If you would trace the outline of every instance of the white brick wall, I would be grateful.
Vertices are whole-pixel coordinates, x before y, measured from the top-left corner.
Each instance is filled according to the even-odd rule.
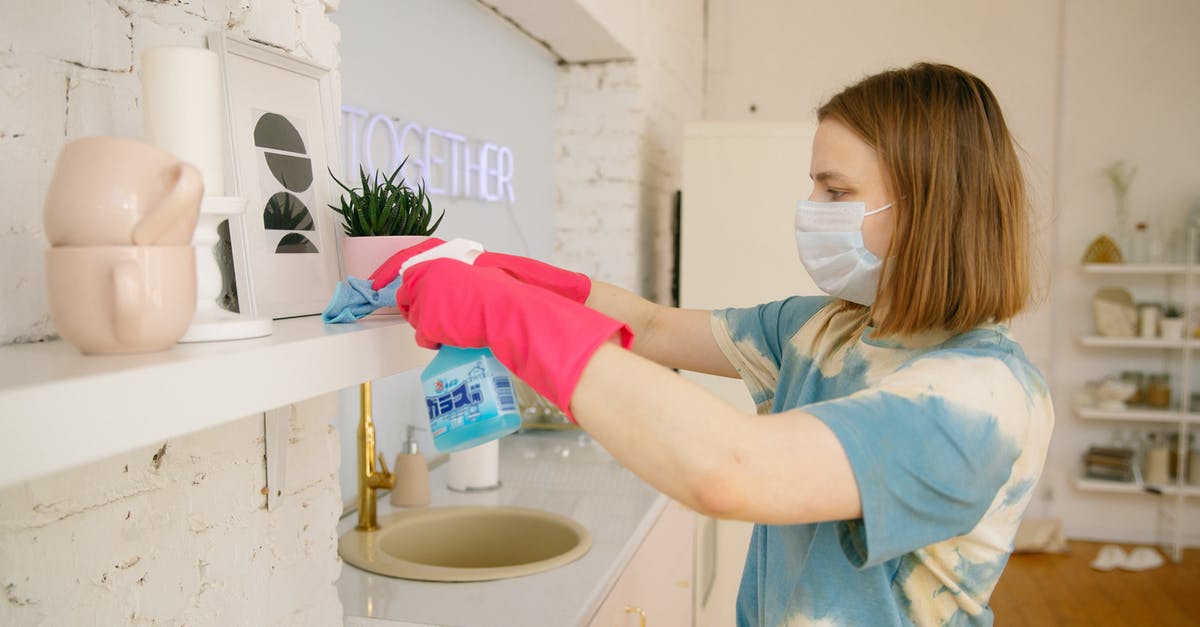
[[[168,2],[145,0],[7,0],[0,23],[0,295],[0,345],[45,339],[53,335],[45,297],[41,208],[53,163],[64,142],[88,135],[142,136],[137,64],[143,50],[160,45],[204,45],[208,32],[219,29],[284,49],[293,54],[336,68],[339,31],[324,13],[337,6],[336,0],[179,0]]]
[[[703,4],[696,0],[647,3],[627,1],[589,4],[597,19],[632,49],[634,60],[563,66],[557,88],[558,107],[555,234],[555,262],[662,302],[669,298],[671,247],[670,219],[674,192],[680,187],[683,125],[701,117],[703,74]]]
[[[639,107],[637,66],[632,61],[564,66],[556,86],[557,91],[555,249],[556,263],[635,291],[642,291],[638,238],[640,231],[639,185],[641,180],[641,139],[644,116]]]
[[[262,416],[247,417],[221,427],[168,442],[156,462],[157,446],[0,490],[0,625],[331,625],[341,623],[341,607],[334,584],[341,570],[336,551],[336,521],[342,510],[337,479],[339,441],[329,424],[337,409],[333,396],[306,405],[291,426],[285,496],[280,508],[266,512]],[[45,300],[41,206],[55,158],[64,142],[86,135],[142,136],[137,62],[144,49],[158,45],[203,45],[210,30],[224,29],[336,68],[339,33],[324,13],[338,4],[333,0],[173,0],[16,0],[5,2],[0,31],[0,345],[48,338],[52,333]]]
[[[337,481],[338,437],[329,422],[337,407],[333,394],[300,404],[290,427],[285,492],[279,507],[266,511],[263,416],[251,416],[197,434],[0,490],[0,625],[331,625],[340,623],[342,612],[334,584],[340,571],[335,527],[342,508]]]

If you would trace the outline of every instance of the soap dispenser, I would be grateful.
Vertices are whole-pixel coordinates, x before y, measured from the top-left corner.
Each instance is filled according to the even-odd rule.
[[[407,438],[401,452],[396,457],[393,469],[394,483],[390,495],[391,505],[402,507],[416,507],[428,505],[430,501],[430,487],[428,468],[424,455],[420,451],[415,436],[416,427],[407,425]]]

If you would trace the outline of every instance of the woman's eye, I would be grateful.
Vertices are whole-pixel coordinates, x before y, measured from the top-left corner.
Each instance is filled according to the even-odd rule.
[[[828,192],[832,200],[838,200],[842,198],[846,193],[844,190],[830,189]]]

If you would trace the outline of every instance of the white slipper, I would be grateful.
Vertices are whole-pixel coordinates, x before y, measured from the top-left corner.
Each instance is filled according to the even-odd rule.
[[[1094,569],[1102,571],[1110,571],[1124,565],[1128,558],[1124,550],[1115,545],[1104,545],[1100,550],[1096,558],[1091,562],[1090,566]]]
[[[1157,550],[1147,547],[1139,547],[1132,550],[1127,557],[1121,562],[1120,566],[1123,570],[1132,571],[1143,571],[1153,569],[1162,566],[1164,562],[1163,558]]]

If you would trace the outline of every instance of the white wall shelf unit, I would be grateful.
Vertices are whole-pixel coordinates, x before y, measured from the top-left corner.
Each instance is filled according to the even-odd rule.
[[[1179,486],[1173,485],[1151,486],[1138,482],[1129,482],[1109,481],[1077,477],[1075,484],[1078,490],[1092,492],[1139,495],[1156,495],[1160,494],[1170,496],[1181,495],[1185,497],[1200,497],[1200,487],[1194,486]]]
[[[1135,422],[1165,423],[1177,421],[1182,421],[1191,424],[1200,423],[1200,414],[1183,412],[1177,409],[1160,410],[1136,407],[1117,411],[1075,406],[1073,409],[1075,414],[1084,419]]]
[[[1140,349],[1181,349],[1187,347],[1195,347],[1196,341],[1177,339],[1149,338],[1129,337],[1130,338],[1094,336],[1089,335],[1079,338],[1082,346],[1092,348],[1117,348]]]
[[[1191,330],[1197,326],[1192,309],[1196,302],[1193,292],[1193,279],[1198,271],[1195,263],[1190,261],[1183,263],[1082,264],[1082,272],[1094,280],[1112,277],[1128,283],[1145,286],[1147,281],[1159,281],[1169,294],[1173,292],[1184,313],[1184,338],[1117,338],[1086,335],[1078,338],[1080,346],[1091,349],[1113,349],[1135,351],[1163,351],[1164,359],[1178,367],[1179,378],[1172,391],[1178,403],[1170,409],[1132,407],[1122,411],[1109,411],[1077,406],[1072,408],[1076,415],[1085,420],[1102,420],[1157,425],[1178,430],[1175,475],[1172,485],[1149,486],[1142,483],[1140,469],[1135,469],[1136,481],[1130,483],[1089,479],[1080,475],[1075,478],[1075,487],[1082,492],[1124,494],[1153,494],[1171,497],[1170,502],[1174,505],[1173,528],[1170,538],[1163,541],[1164,548],[1175,562],[1182,560],[1185,498],[1200,496],[1200,486],[1188,485],[1184,465],[1190,452],[1187,448],[1189,426],[1200,422],[1199,408],[1190,406],[1193,350],[1200,345],[1200,340],[1193,338]],[[1196,260],[1196,231],[1193,227],[1187,235],[1186,260]]]
[[[86,356],[63,341],[0,347],[0,458],[0,486],[67,469],[268,410],[422,366],[435,354],[415,345],[412,328],[398,316],[371,317],[352,324],[324,325],[318,315],[275,321],[272,335],[254,339],[177,345],[167,351],[133,355]]]
[[[1188,272],[1186,264],[1145,264],[1089,263],[1082,266],[1084,272],[1091,274],[1120,275],[1139,275],[1166,276],[1183,275]]]

